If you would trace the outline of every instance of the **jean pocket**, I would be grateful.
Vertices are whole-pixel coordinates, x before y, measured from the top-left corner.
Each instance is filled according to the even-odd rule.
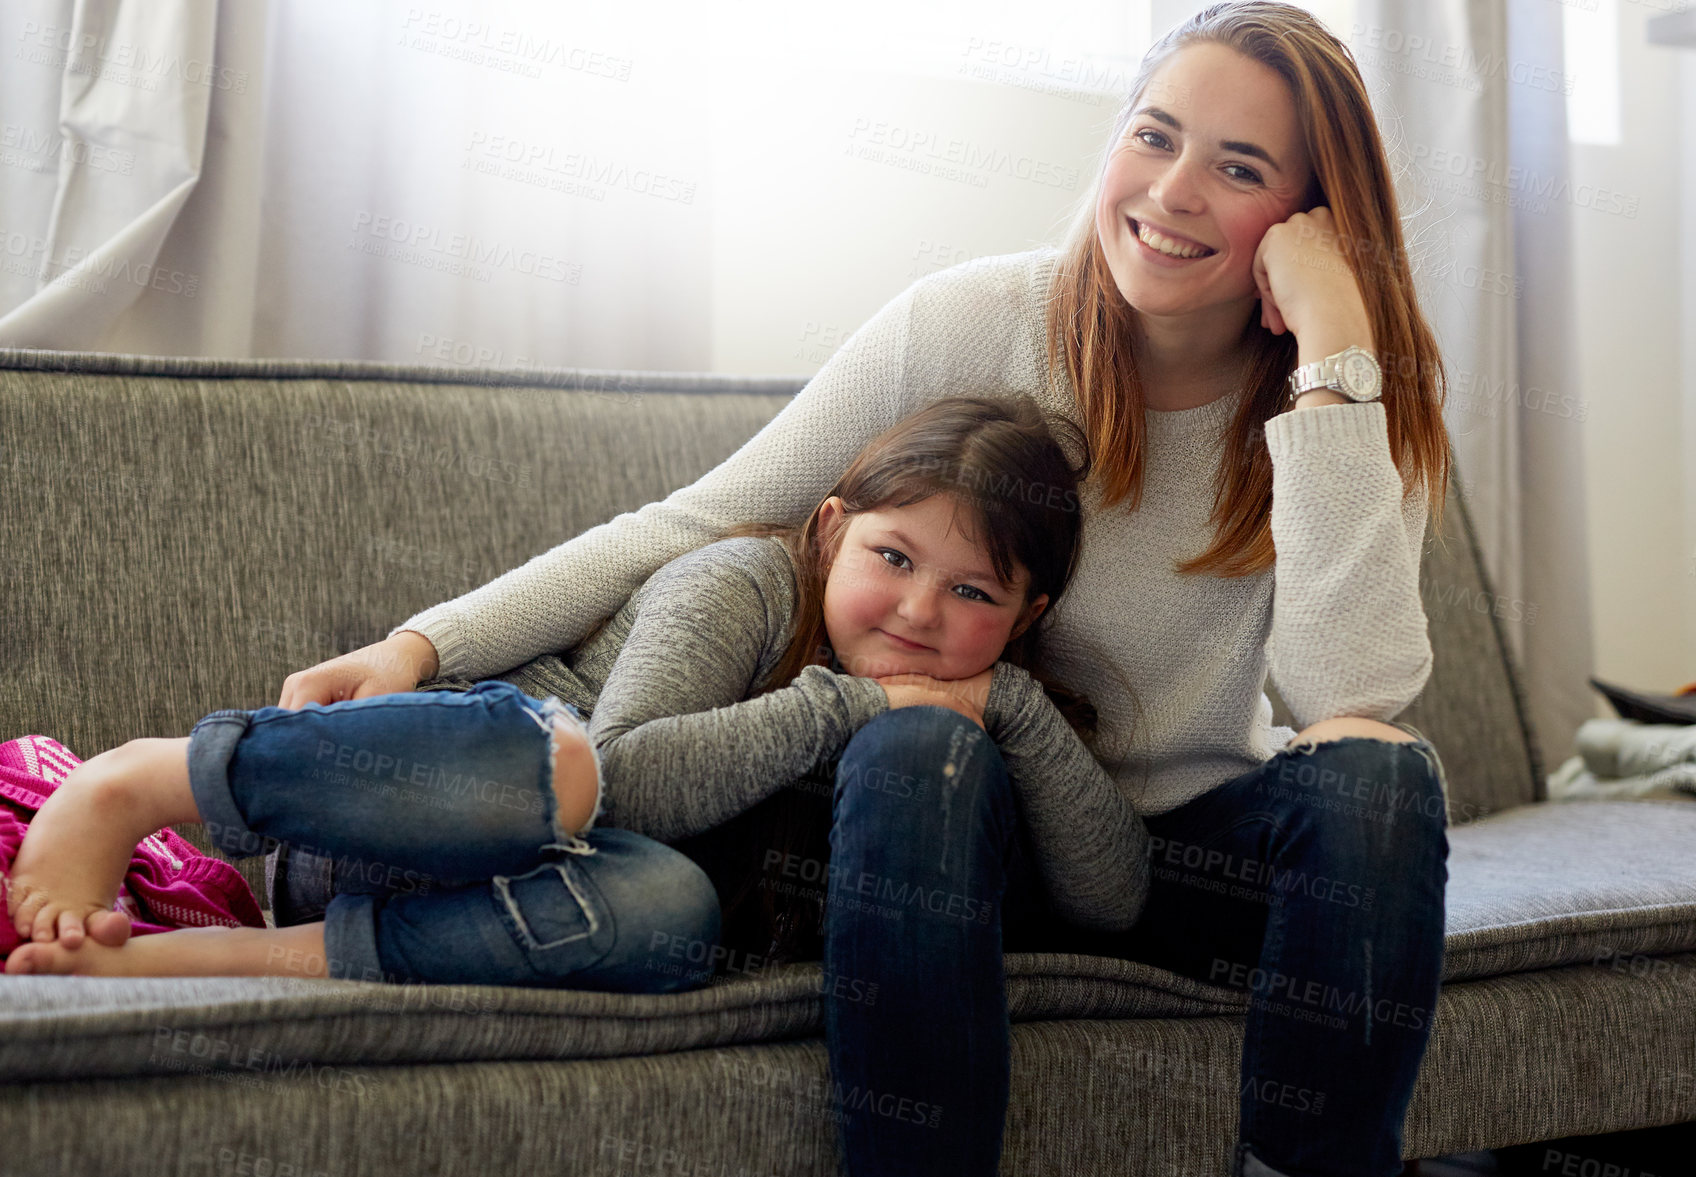
[[[599,890],[575,861],[548,862],[519,877],[494,876],[492,882],[510,931],[521,946],[529,953],[544,953],[569,946],[599,955],[595,948],[607,939],[613,925]]]

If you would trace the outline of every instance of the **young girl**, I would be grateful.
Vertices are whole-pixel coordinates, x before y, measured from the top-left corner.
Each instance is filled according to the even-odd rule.
[[[669,990],[711,975],[679,964],[717,958],[719,908],[700,868],[662,843],[698,835],[737,816],[836,755],[869,719],[889,709],[935,705],[971,718],[977,737],[958,748],[959,759],[1001,756],[1017,787],[1052,908],[1082,926],[1121,931],[1136,921],[1147,886],[1147,837],[1141,822],[1035,677],[1038,618],[1058,599],[1078,560],[1077,477],[1035,408],[1023,402],[954,397],[934,403],[872,441],[799,529],[752,528],[670,561],[567,658],[539,658],[506,676],[551,688],[540,702],[510,681],[486,680],[457,695],[414,691],[289,710],[215,711],[185,739],[138,740],[85,762],[42,808],[18,857],[8,908],[27,944],[13,952],[6,971],[157,974],[302,973],[377,979]],[[334,864],[336,887],[322,920],[273,929],[186,929],[123,941],[122,917],[108,909],[134,841],[166,824],[199,819],[226,853],[255,854],[267,837]],[[892,911],[949,909],[982,923],[997,915],[1000,895],[923,895],[890,879],[880,898]],[[863,779],[836,785],[842,791],[914,789],[914,782]],[[585,729],[571,698],[593,714]],[[946,793],[948,780],[918,783]]]

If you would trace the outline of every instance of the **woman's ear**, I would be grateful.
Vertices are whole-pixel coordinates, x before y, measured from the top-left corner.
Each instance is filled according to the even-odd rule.
[[[1010,634],[1009,641],[1021,636],[1037,619],[1044,611],[1049,601],[1048,594],[1042,594],[1028,603]]]

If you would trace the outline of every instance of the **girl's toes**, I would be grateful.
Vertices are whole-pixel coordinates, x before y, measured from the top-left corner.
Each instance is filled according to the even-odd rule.
[[[57,939],[57,922],[58,909],[43,901],[36,909],[27,933],[28,938],[36,942],[46,942]]]
[[[74,949],[80,946],[84,938],[84,922],[87,917],[71,910],[60,910],[57,920],[57,938],[62,945],[68,949]]]
[[[90,915],[84,925],[89,939],[109,947],[122,947],[130,937],[133,923],[125,912],[114,910],[105,910]]]
[[[65,938],[75,941],[67,946],[74,947],[82,941],[82,925],[84,916],[48,899],[43,902],[34,917],[30,938],[37,943],[51,942]]]
[[[52,944],[24,944],[13,950],[6,961],[5,970],[7,974],[61,974],[70,972],[69,958],[57,951],[57,946]]]
[[[10,894],[9,912],[15,930],[20,937],[27,939],[31,938],[37,915],[46,900],[46,896],[25,884],[20,884],[14,879]]]

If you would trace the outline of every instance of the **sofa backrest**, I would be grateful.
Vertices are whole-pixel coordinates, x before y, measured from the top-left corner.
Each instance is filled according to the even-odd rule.
[[[5,674],[0,674],[0,740],[31,732],[53,735],[83,759],[137,736],[183,735],[211,709],[275,705],[287,674],[379,639],[412,613],[470,590],[590,527],[688,484],[750,438],[805,383],[799,379],[626,372],[503,372],[311,361],[169,359],[0,349],[0,537],[7,553]],[[1523,712],[1495,619],[1468,603],[1489,599],[1455,487],[1446,547],[1428,542],[1424,573],[1437,666],[1426,692],[1404,718],[1426,732],[1445,759],[1455,821],[1532,800],[1540,774],[1520,717]]]

